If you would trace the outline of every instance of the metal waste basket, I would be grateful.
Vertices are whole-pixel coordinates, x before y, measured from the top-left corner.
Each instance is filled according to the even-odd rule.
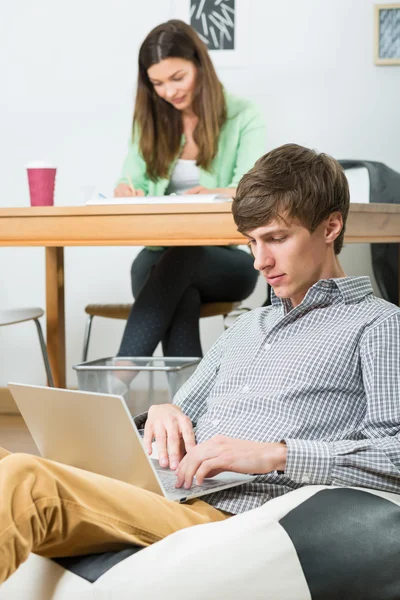
[[[163,402],[170,402],[177,391],[194,372],[201,358],[197,357],[109,357],[85,362],[72,366],[77,373],[78,383],[78,388],[83,391],[123,395],[132,414],[136,415],[147,410],[151,404]],[[155,375],[158,379],[157,383],[161,390],[164,388],[164,392],[155,397]]]

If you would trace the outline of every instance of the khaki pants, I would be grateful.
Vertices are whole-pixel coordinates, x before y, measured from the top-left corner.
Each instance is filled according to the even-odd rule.
[[[228,519],[230,515],[214,508],[201,500],[192,500],[185,504],[173,502],[153,493],[116,480],[26,454],[11,454],[0,448],[0,583],[6,580],[32,552],[46,557],[67,556],[123,549],[132,544],[147,546],[181,529],[195,525]]]

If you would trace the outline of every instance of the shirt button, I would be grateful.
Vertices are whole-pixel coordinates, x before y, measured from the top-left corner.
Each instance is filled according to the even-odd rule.
[[[249,385],[245,384],[247,385],[243,386],[242,391],[242,393],[247,393],[251,390],[250,389]]]
[[[220,424],[220,420],[218,419],[213,419],[212,421],[212,425],[217,426]]]
[[[266,343],[265,346],[265,350],[267,351],[271,348],[271,344],[270,343]]]
[[[304,474],[301,479],[301,482],[306,484],[311,482],[311,478],[309,475],[305,474]]]

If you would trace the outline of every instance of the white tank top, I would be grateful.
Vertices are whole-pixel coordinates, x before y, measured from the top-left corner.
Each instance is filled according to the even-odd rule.
[[[170,182],[166,191],[166,195],[173,193],[178,194],[182,194],[188,190],[199,185],[199,168],[196,164],[196,160],[178,159],[171,174]]]

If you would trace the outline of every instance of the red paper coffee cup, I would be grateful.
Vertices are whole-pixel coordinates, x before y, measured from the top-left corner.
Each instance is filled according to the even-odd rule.
[[[31,206],[50,206],[54,205],[54,193],[56,172],[56,168],[50,165],[42,163],[32,163],[27,165],[27,169]]]

